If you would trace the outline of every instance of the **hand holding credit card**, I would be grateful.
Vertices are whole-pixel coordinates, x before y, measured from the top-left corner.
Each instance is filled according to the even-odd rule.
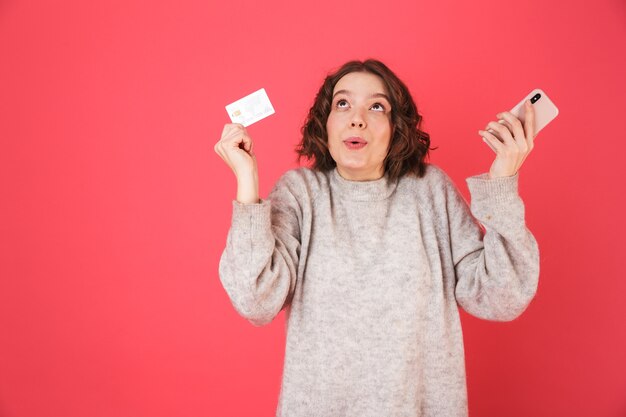
[[[270,115],[275,113],[274,109],[270,101],[264,88],[262,88],[226,106],[225,107],[232,122],[233,123],[239,123],[246,127]]]

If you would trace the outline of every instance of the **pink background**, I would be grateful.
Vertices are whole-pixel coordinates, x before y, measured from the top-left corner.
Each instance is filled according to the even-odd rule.
[[[623,266],[625,225],[624,176],[626,85],[626,6],[623,0],[573,1],[386,1],[236,2],[115,0],[103,2],[3,0],[0,11],[0,417],[77,416],[273,416],[277,402],[284,350],[284,313],[267,326],[257,329],[236,314],[219,282],[217,268],[229,225],[235,189],[234,176],[212,150],[228,118],[223,106],[264,86],[277,113],[249,128],[258,154],[262,195],[266,195],[281,173],[296,165],[293,149],[299,139],[299,128],[326,73],[349,59],[375,57],[387,63],[411,88],[435,147],[431,160],[446,170],[467,197],[464,177],[486,171],[494,155],[476,133],[500,111],[509,109],[534,87],[544,88],[562,112],[537,138],[536,147],[521,171],[521,192],[527,206],[527,220],[541,247],[541,275],[538,295],[524,315],[511,323],[490,323],[462,314],[465,333],[470,411],[471,416],[626,416],[626,279]]]

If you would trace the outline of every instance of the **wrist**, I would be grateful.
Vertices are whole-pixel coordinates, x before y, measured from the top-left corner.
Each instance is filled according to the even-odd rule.
[[[254,172],[243,175],[237,176],[237,202],[244,204],[258,204],[260,200],[259,198],[258,181],[257,177]]]

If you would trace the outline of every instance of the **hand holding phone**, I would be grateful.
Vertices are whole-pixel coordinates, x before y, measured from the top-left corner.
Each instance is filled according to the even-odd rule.
[[[523,126],[525,122],[525,115],[524,102],[529,99],[532,105],[535,113],[534,132],[535,136],[549,123],[558,115],[559,111],[555,105],[545,93],[543,90],[536,88],[527,95],[515,106],[509,112],[518,118]],[[487,131],[497,136],[502,143],[502,140],[493,129],[487,129]]]
[[[534,131],[536,136],[540,130],[541,130],[557,116],[559,112],[558,109],[552,101],[541,89],[535,89],[516,105],[510,112],[514,115],[524,124],[525,118],[524,101],[528,99],[533,107],[535,115]]]
[[[533,147],[534,139],[539,131],[558,115],[558,109],[542,90],[535,89],[520,101],[511,111],[498,114],[498,122],[492,121],[488,123],[485,131],[481,130],[477,131],[496,154],[496,157],[488,173],[491,178],[510,176],[516,174]],[[526,117],[526,112],[529,112],[529,118]]]

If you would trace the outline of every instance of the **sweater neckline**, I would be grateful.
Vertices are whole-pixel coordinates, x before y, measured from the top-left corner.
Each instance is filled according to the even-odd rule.
[[[339,193],[339,197],[347,200],[356,201],[378,201],[386,199],[395,191],[397,184],[397,180],[392,180],[386,175],[377,180],[361,181],[350,180],[343,178],[335,167],[332,171],[330,176],[331,186]]]

